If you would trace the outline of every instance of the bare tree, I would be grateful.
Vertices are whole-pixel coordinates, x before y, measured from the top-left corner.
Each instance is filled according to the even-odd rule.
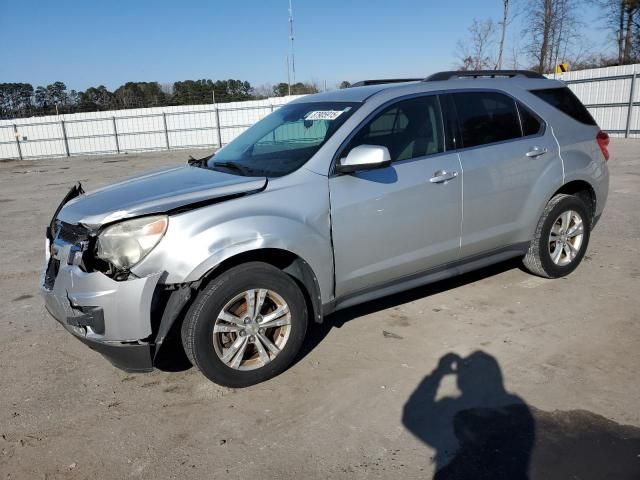
[[[510,49],[511,54],[509,59],[509,63],[512,69],[516,70],[521,68],[521,53],[522,51],[520,43],[520,37],[516,35],[512,35],[509,41]]]
[[[637,30],[637,17],[640,16],[640,0],[627,0],[623,2],[624,4],[624,9],[626,17],[624,39],[623,58],[621,63],[632,63],[637,55],[638,52],[633,52],[634,42],[634,35],[636,38],[638,34],[636,30],[635,35],[634,34],[634,29]]]
[[[619,64],[626,64],[633,63],[640,55],[638,48],[637,39],[640,32],[640,0],[595,0],[595,4],[601,8],[606,12],[607,25],[615,39],[617,47],[617,58]]]
[[[503,62],[503,55],[505,40],[506,31],[508,23],[509,13],[509,8],[510,0],[502,0],[503,4],[503,15],[502,20],[500,23],[501,33],[498,51],[498,57],[496,65],[496,69],[501,69]]]
[[[624,6],[625,2],[624,0],[616,0],[612,1],[609,1],[610,9],[617,9],[618,27],[617,35],[618,43],[618,58],[619,64],[623,62],[624,51],[625,31],[625,10]]]
[[[552,71],[555,64],[570,57],[581,56],[582,52],[577,53],[571,50],[580,45],[582,37],[580,33],[582,29],[578,14],[578,0],[529,0],[525,9],[528,20],[528,26],[524,32],[529,38],[528,52],[535,61],[537,71],[546,72]]]
[[[458,41],[457,46],[457,55],[459,59],[458,70],[479,70],[491,68],[495,68],[496,62],[495,47],[496,25],[492,19],[480,20],[474,19],[468,30],[468,38]]]

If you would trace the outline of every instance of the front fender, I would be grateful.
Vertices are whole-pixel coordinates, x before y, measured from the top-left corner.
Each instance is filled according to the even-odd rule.
[[[308,263],[318,280],[321,295],[323,299],[329,299],[332,294],[332,256],[329,238],[325,237],[303,224],[290,219],[273,217],[250,217],[232,221],[220,226],[220,235],[213,234],[210,238],[215,239],[211,242],[203,241],[206,246],[206,253],[202,251],[201,260],[184,278],[184,282],[190,282],[198,280],[224,261],[240,254],[258,250],[272,248],[290,252],[301,258]]]
[[[274,180],[269,186],[272,190],[187,212],[170,217],[168,230],[159,245],[140,263],[131,270],[135,275],[142,276],[149,272],[165,271],[160,283],[175,284],[197,281],[226,260],[239,254],[257,250],[271,248],[291,252],[305,261],[313,271],[317,279],[323,304],[330,301],[333,295],[333,257],[331,244],[328,196],[326,178],[313,174],[307,182],[279,187]]]

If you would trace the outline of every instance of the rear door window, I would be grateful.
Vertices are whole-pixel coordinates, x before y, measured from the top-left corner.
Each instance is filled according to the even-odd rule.
[[[508,96],[495,92],[463,92],[453,94],[454,101],[461,132],[463,147],[467,148],[504,141],[521,137],[522,133],[515,101]]]
[[[536,90],[530,90],[531,93],[569,116],[575,120],[584,124],[597,126],[596,122],[586,108],[568,87],[555,88]]]

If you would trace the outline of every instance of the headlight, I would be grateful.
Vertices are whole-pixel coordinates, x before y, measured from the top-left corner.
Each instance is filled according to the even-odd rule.
[[[121,222],[105,228],[97,237],[97,257],[110,263],[119,269],[127,269],[133,266],[143,259],[159,242],[166,231],[168,224],[168,216],[150,216]]]

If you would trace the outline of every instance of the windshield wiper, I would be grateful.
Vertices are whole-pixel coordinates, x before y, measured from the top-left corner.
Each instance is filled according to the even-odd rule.
[[[209,156],[198,159],[196,159],[191,155],[189,155],[189,157],[187,161],[188,165],[200,168],[205,168],[207,163],[208,159],[212,157]]]
[[[230,170],[234,170],[240,173],[245,176],[252,176],[252,172],[256,172],[248,167],[247,167],[236,162],[231,161],[229,162],[214,162],[214,167],[219,167],[226,168]]]

